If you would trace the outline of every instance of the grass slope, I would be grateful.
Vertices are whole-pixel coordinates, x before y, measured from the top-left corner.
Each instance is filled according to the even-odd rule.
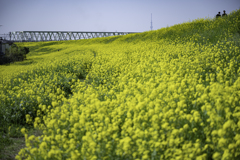
[[[30,51],[26,61],[13,63],[9,66],[0,66],[0,109],[1,155],[3,159],[23,158],[36,159],[169,159],[224,159],[238,159],[240,154],[240,126],[239,105],[240,73],[239,66],[240,56],[239,52],[240,36],[240,9],[225,17],[218,19],[199,19],[189,22],[153,31],[128,35],[75,41],[18,43],[18,45],[29,47]],[[12,139],[18,137],[18,141]],[[16,153],[22,149],[16,157]],[[25,137],[25,148],[23,143]],[[5,144],[9,146],[4,148]]]

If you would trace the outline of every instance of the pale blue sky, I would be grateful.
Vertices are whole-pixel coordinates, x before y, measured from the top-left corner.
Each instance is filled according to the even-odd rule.
[[[194,20],[200,18],[213,18],[220,11],[222,15],[223,9],[228,14],[234,10],[240,9],[240,0],[0,0],[0,26],[0,34],[16,31],[106,31],[110,32],[114,31],[123,32],[142,32],[150,30],[151,14],[152,12],[153,30],[154,30],[173,25]]]

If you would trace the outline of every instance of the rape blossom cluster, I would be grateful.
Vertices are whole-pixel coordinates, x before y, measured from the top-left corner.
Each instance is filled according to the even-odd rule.
[[[240,96],[240,60],[239,35],[235,34],[235,24],[239,24],[240,15],[238,11],[231,14],[225,19],[221,19],[217,21],[201,20],[155,31],[123,36],[87,40],[62,42],[61,44],[49,45],[49,49],[61,47],[62,51],[53,54],[63,54],[51,60],[32,67],[32,71],[20,73],[21,77],[6,80],[5,85],[1,84],[1,103],[5,105],[19,105],[17,114],[24,116],[26,123],[33,124],[35,128],[43,129],[43,135],[37,137],[33,135],[29,136],[26,129],[22,128],[21,132],[25,135],[26,147],[22,149],[15,158],[19,160],[23,158],[29,159],[74,159],[87,159],[91,160],[106,159],[136,159],[140,160],[157,159],[195,159],[200,160],[215,159],[234,159],[240,156],[240,106],[239,102]],[[26,44],[32,49],[38,43]],[[218,29],[220,23],[222,28]],[[198,32],[194,33],[197,27]],[[84,77],[85,81],[81,81]]]

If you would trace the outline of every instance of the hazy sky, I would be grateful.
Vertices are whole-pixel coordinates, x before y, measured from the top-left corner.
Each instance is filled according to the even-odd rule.
[[[126,32],[142,32],[150,30],[151,14],[152,13],[153,30],[154,30],[180,23],[191,21],[198,18],[213,18],[220,11],[222,15],[224,9],[228,14],[234,10],[240,9],[240,0],[0,0],[0,26],[0,34],[16,31],[106,31],[113,32],[111,31]]]

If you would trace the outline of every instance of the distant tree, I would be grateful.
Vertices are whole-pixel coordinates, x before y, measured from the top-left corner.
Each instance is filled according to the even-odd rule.
[[[24,61],[22,60],[26,59],[26,54],[30,53],[29,52],[29,48],[25,47],[20,47],[15,44],[14,43],[11,47],[11,49],[6,49],[5,54],[0,54],[0,65],[5,64],[10,64],[11,62],[20,61]]]

